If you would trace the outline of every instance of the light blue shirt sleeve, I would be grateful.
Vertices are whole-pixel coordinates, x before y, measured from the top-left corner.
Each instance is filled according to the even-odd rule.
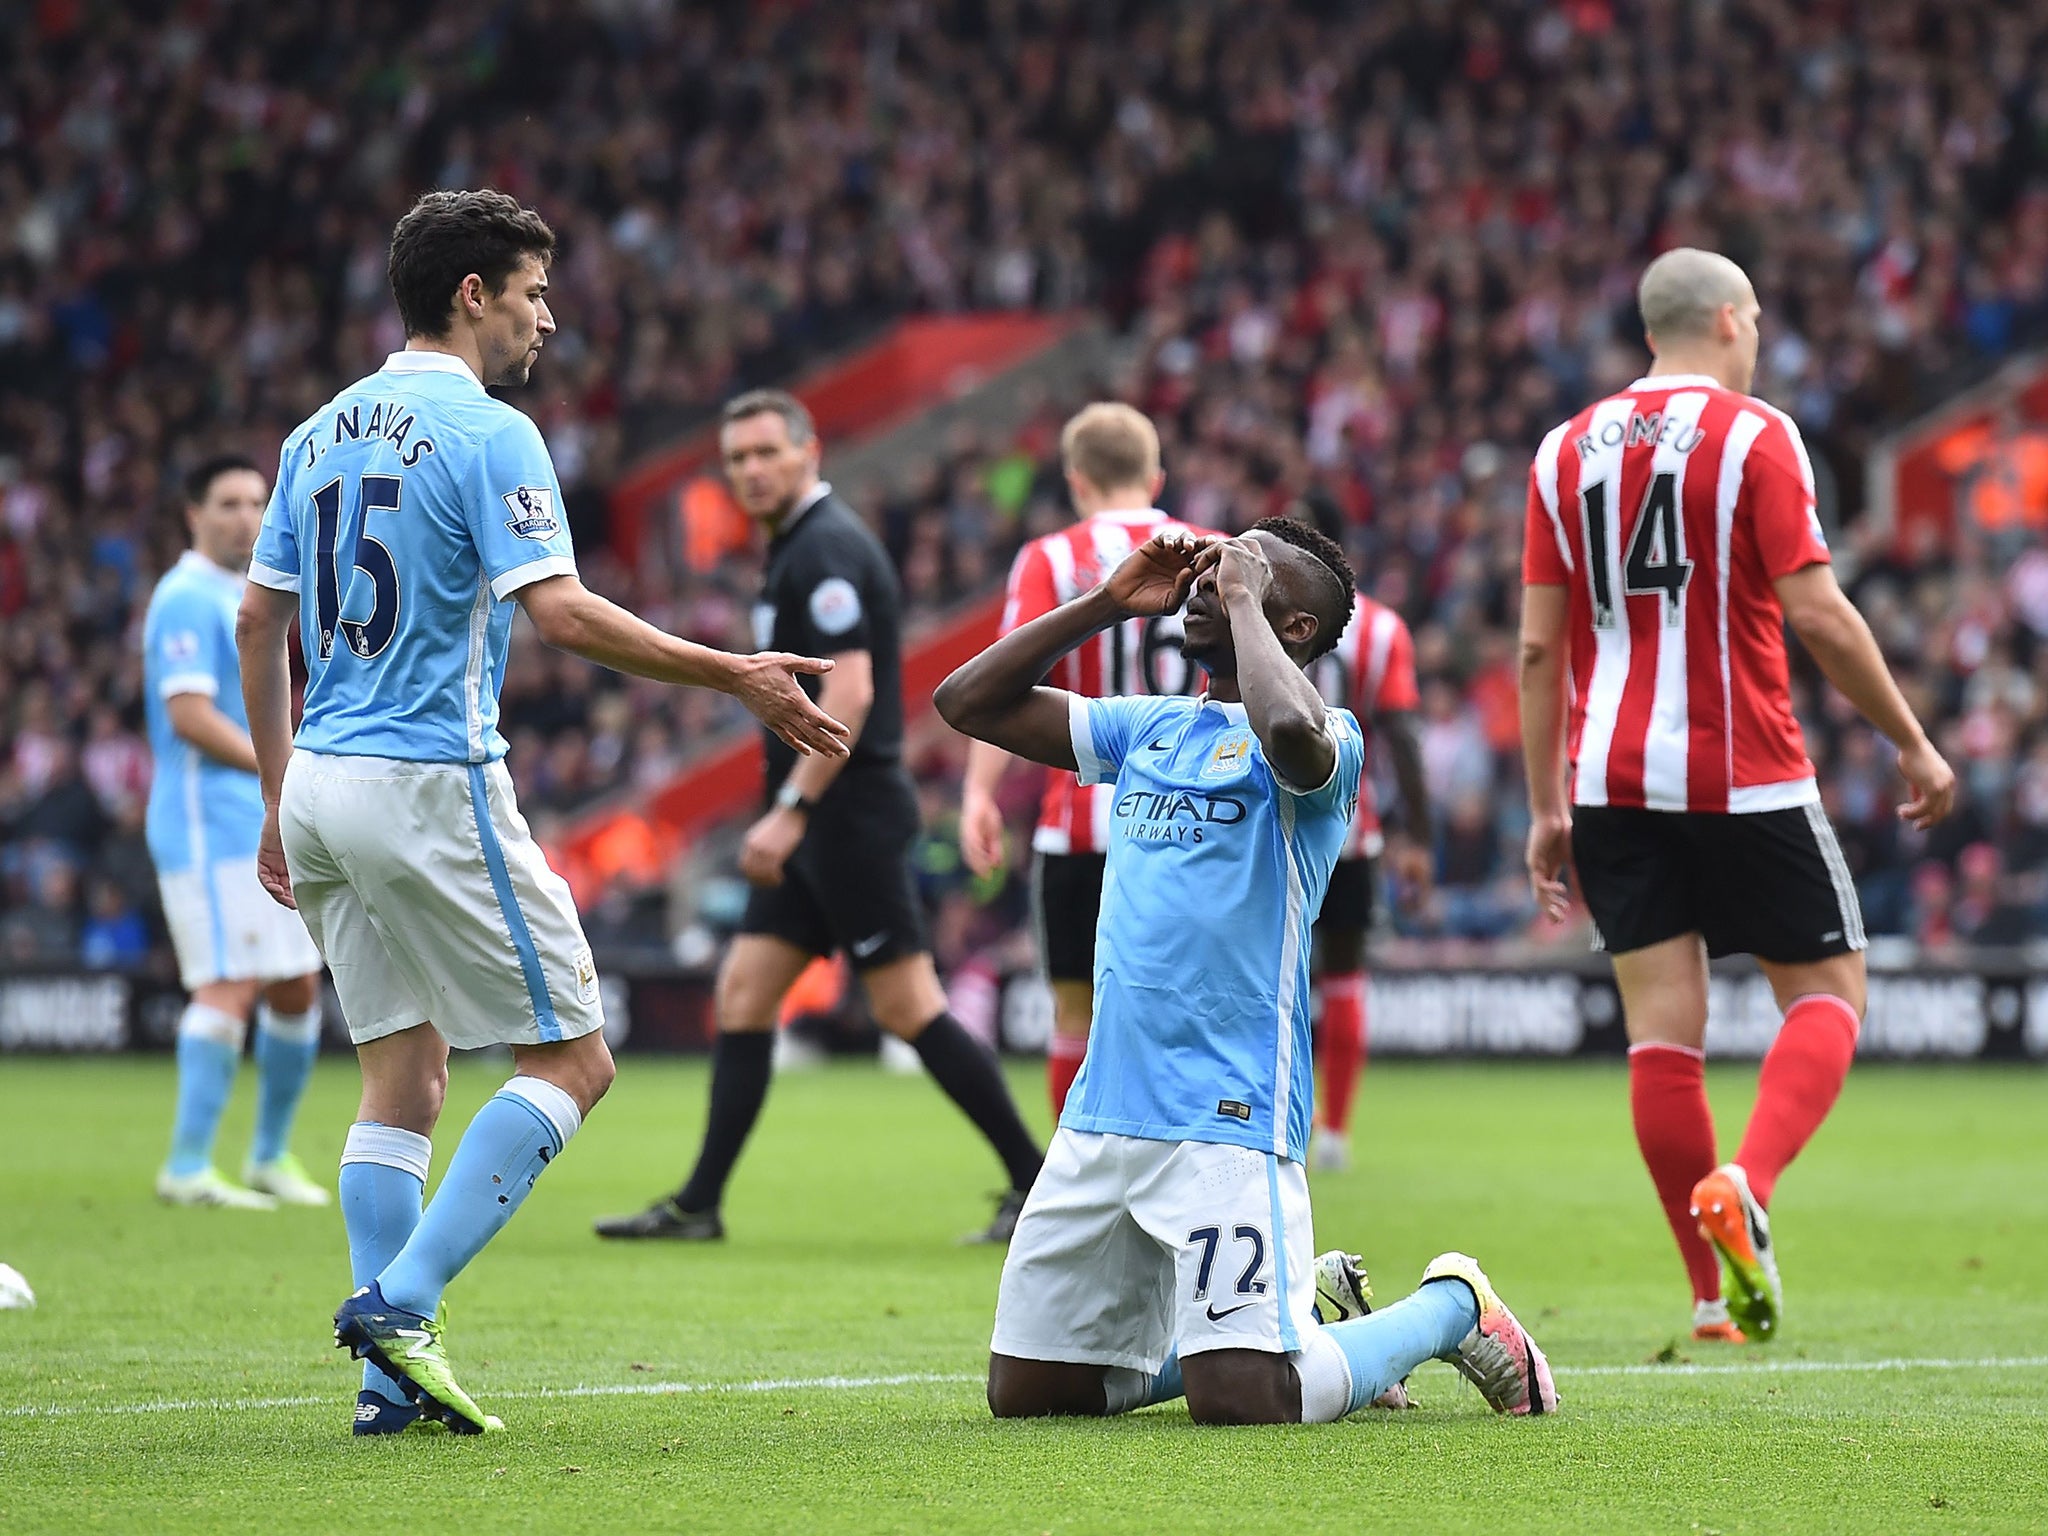
[[[481,445],[464,502],[470,531],[494,598],[502,600],[523,587],[552,576],[576,574],[576,564],[559,485],[541,433],[529,417],[517,412]]]
[[[287,444],[251,557],[249,578],[258,584],[279,591],[300,592],[302,583],[297,530],[290,513],[288,465],[292,447]]]
[[[1079,782],[1085,786],[1115,781],[1132,743],[1161,709],[1161,700],[1140,696],[1093,698],[1070,694],[1069,725]]]
[[[1336,810],[1348,818],[1357,798],[1364,765],[1364,741],[1355,718],[1347,710],[1331,709],[1325,714],[1325,728],[1336,746],[1336,759],[1329,779],[1317,788],[1305,790],[1291,784],[1274,768],[1273,777],[1277,786],[1304,806],[1318,811]]]
[[[145,643],[154,692],[159,699],[167,699],[184,693],[217,697],[222,687],[223,663],[221,627],[216,603],[204,592],[190,586],[181,589],[174,586],[159,597],[149,620]]]

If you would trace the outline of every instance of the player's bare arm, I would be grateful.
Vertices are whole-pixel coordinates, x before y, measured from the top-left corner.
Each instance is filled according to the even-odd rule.
[[[1376,742],[1383,743],[1389,755],[1400,792],[1402,808],[1399,829],[1390,829],[1388,857],[1403,883],[1413,890],[1427,890],[1433,877],[1433,863],[1430,849],[1432,821],[1430,797],[1421,755],[1417,712],[1403,709],[1378,712],[1372,719]]]
[[[293,749],[287,636],[299,613],[299,596],[251,582],[245,589],[237,619],[236,640],[249,730],[265,811],[257,859],[259,879],[267,892],[282,905],[296,910],[279,829],[279,804],[285,770]]]
[[[951,674],[933,696],[935,705],[948,724],[967,735],[1048,767],[1076,769],[1069,724],[1070,694],[1038,683],[1054,662],[1089,638],[1123,619],[1172,613],[1184,605],[1196,579],[1195,562],[1205,542],[1180,532],[1163,533],[1132,552],[1100,586],[1021,626]]]
[[[1815,563],[1779,579],[1773,584],[1787,619],[1830,682],[1899,750],[1899,769],[1913,795],[1899,810],[1900,818],[1923,830],[1946,816],[1954,806],[1954,771],[1933,746],[1898,688],[1865,621],[1843,593],[1830,565]]]
[[[1004,819],[995,795],[1013,755],[988,743],[977,740],[970,745],[964,776],[959,838],[963,859],[972,873],[983,877],[1003,864],[1006,855]]]
[[[1531,822],[1525,858],[1533,895],[1546,916],[1558,921],[1567,913],[1569,896],[1564,874],[1570,859],[1571,818],[1565,780],[1566,638],[1569,590],[1559,585],[1531,584],[1524,586],[1519,679],[1520,716]]]
[[[228,767],[252,773],[257,771],[253,747],[248,735],[203,692],[174,694],[164,703],[174,733],[207,757]]]
[[[1289,655],[1269,610],[1275,579],[1271,563],[1256,534],[1214,543],[1203,555],[1202,580],[1213,572],[1217,593],[1228,615],[1236,654],[1236,680],[1249,722],[1269,763],[1292,785],[1308,789],[1327,784],[1336,766],[1336,747],[1327,730],[1325,702],[1299,663]],[[1295,614],[1295,622],[1313,624],[1306,614]]]
[[[520,588],[515,594],[546,643],[613,670],[676,685],[709,687],[733,696],[780,738],[800,753],[845,758],[851,738],[848,728],[807,697],[795,681],[797,675],[830,673],[832,661],[773,652],[736,656],[669,635],[587,589],[576,576],[563,573]]]
[[[744,838],[739,859],[740,872],[754,885],[780,885],[785,865],[801,843],[809,823],[809,811],[803,807],[817,803],[840,774],[848,758],[817,753],[802,757],[789,772],[784,788],[794,791],[801,805],[776,804],[752,824]],[[832,669],[826,676],[816,707],[846,727],[848,748],[857,742],[873,705],[875,694],[872,655],[864,649],[837,654],[827,659]]]

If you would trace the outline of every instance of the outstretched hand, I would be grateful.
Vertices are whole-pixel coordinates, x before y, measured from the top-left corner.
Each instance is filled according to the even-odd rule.
[[[1127,616],[1146,617],[1176,612],[1185,604],[1196,580],[1198,559],[1214,541],[1174,529],[1158,534],[1127,556],[1102,585],[1107,594]]]
[[[818,707],[795,681],[798,675],[820,675],[833,670],[832,660],[769,652],[732,658],[737,667],[730,693],[782,740],[801,754],[843,759],[850,753],[850,729]]]

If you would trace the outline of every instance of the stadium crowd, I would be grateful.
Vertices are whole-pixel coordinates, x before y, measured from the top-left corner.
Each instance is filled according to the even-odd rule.
[[[907,310],[1095,304],[1132,338],[1134,365],[1113,386],[1161,422],[1173,511],[1224,529],[1294,505],[1343,530],[1374,590],[1416,627],[1430,780],[1442,790],[1436,888],[1404,894],[1396,923],[1411,934],[1472,941],[1524,930],[1512,644],[1525,455],[1551,422],[1639,370],[1630,291],[1645,256],[1679,242],[1718,247],[1749,267],[1767,308],[1761,391],[1796,415],[1833,481],[1858,597],[1968,781],[1966,813],[1924,845],[1896,827],[1881,746],[1802,678],[1811,741],[1878,933],[1993,942],[2042,932],[2048,870],[2048,555],[1972,538],[1902,554],[1859,530],[1864,452],[1885,425],[2048,330],[2048,16],[2012,0],[1554,0],[1108,4],[1045,0],[696,6],[645,0],[287,7],[205,0],[152,9],[52,0],[0,43],[0,959],[131,963],[156,949],[153,887],[138,831],[149,765],[138,735],[140,606],[181,540],[174,487],[198,456],[235,447],[263,460],[297,419],[400,343],[382,273],[390,222],[423,186],[496,184],[538,205],[564,238],[552,298],[563,327],[524,396],[554,454],[592,583],[693,637],[741,643],[752,571],[628,570],[603,550],[605,489],[627,458],[697,422],[735,388],[781,378]],[[525,644],[505,694],[515,768],[530,806],[552,815],[661,778],[731,715],[700,695],[628,688]],[[917,608],[931,610],[994,582],[1020,539],[1062,518],[1050,406],[1015,442],[973,444],[872,500]]]

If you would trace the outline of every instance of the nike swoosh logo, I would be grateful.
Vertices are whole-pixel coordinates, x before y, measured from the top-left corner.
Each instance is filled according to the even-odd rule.
[[[1220,1321],[1234,1314],[1257,1304],[1256,1302],[1247,1302],[1218,1312],[1212,1304],[1206,1309],[1206,1315],[1211,1322]]]
[[[1171,744],[1163,738],[1157,738],[1148,744],[1147,750],[1156,753],[1163,753],[1171,750]]]
[[[865,958],[879,949],[887,940],[889,936],[886,931],[853,943],[849,946],[853,954],[858,958]]]

